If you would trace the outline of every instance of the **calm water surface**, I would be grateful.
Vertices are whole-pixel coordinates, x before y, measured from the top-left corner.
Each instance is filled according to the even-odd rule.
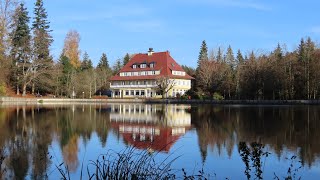
[[[320,106],[233,106],[189,105],[110,104],[108,105],[75,105],[65,106],[61,105],[43,106],[0,106],[0,155],[5,157],[1,167],[0,178],[17,179],[27,179],[42,178],[46,175],[51,179],[56,179],[61,176],[56,167],[63,162],[69,167],[71,179],[79,179],[82,165],[84,169],[84,179],[88,178],[86,172],[90,160],[96,160],[98,156],[111,150],[118,152],[128,147],[133,146],[139,151],[147,150],[151,153],[160,153],[155,157],[160,161],[169,156],[169,160],[178,157],[172,164],[172,168],[180,171],[182,167],[190,174],[195,173],[202,168],[214,178],[221,179],[246,179],[249,173],[254,180],[258,171],[262,171],[261,177],[272,180],[276,175],[281,179],[287,176],[287,172],[291,164],[292,175],[305,179],[318,179],[320,175]],[[253,156],[255,149],[251,142],[257,142],[263,144],[262,153],[267,151],[268,157],[264,154]],[[260,163],[260,166],[253,166],[254,161]],[[249,157],[246,165],[245,157]]]

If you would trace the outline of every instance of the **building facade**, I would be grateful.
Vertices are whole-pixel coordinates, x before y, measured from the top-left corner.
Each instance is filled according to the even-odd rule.
[[[158,90],[158,84],[160,78],[166,78],[171,83],[173,87],[164,95],[167,97],[175,97],[178,95],[182,95],[191,88],[191,81],[192,77],[186,73],[183,69],[170,55],[169,51],[161,52],[154,52],[150,47],[148,53],[141,53],[133,55],[129,61],[115,76],[111,77],[110,82],[110,88],[112,92],[112,97],[117,98],[158,98],[162,96]]]

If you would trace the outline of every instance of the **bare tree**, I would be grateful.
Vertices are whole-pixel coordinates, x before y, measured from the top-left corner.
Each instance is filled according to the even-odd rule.
[[[17,5],[17,1],[15,0],[0,0],[0,73],[0,83],[3,82],[7,81],[7,76],[8,76],[11,63],[9,57],[8,58],[8,53],[10,45],[10,40],[9,36],[10,30],[10,26],[13,20],[13,15]]]
[[[157,89],[157,90],[162,96],[162,98],[165,98],[165,95],[173,88],[176,83],[175,80],[171,79],[167,76],[160,76],[160,77],[156,79]]]
[[[198,75],[199,85],[201,89],[207,92],[211,92],[212,91],[212,87],[215,79],[217,78],[214,76],[217,71],[219,67],[219,63],[218,62],[209,60],[211,61],[206,60],[208,61],[202,61],[199,68]]]

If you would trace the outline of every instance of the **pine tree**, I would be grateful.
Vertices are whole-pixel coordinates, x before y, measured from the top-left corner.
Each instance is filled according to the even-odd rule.
[[[244,61],[244,59],[240,50],[241,49],[238,49],[237,56],[237,58],[236,58],[239,64],[242,64]]]
[[[208,50],[205,40],[203,40],[202,43],[200,50],[200,51],[197,64],[197,68],[198,70],[202,61],[208,60]]]
[[[225,61],[232,69],[235,69],[236,65],[237,65],[235,60],[233,52],[231,46],[229,45],[228,49],[227,49]]]
[[[105,68],[106,69],[110,69],[109,63],[108,62],[107,55],[104,53],[103,53],[97,66],[97,67],[101,69]]]
[[[252,50],[249,56],[249,61],[254,62],[256,61],[256,57],[253,51]]]
[[[31,52],[30,46],[30,42],[31,38],[29,24],[28,26],[29,21],[28,12],[23,3],[21,3],[19,7],[16,9],[15,14],[15,19],[12,28],[13,30],[11,34],[11,41],[12,45],[11,52],[11,57],[13,58],[13,62],[17,62],[21,63],[25,62],[30,62],[30,50]]]
[[[216,60],[217,58],[217,62],[222,62],[223,60],[223,59],[222,55],[223,57],[222,53],[223,53],[220,47],[218,49]]]
[[[305,50],[306,52],[305,47],[306,46],[303,38],[302,38],[299,45],[298,50],[298,60],[302,62],[304,62],[306,59],[306,53]]]
[[[129,54],[127,52],[125,56],[123,59],[123,66],[124,66],[129,62],[130,58]]]
[[[53,61],[51,56],[50,55],[50,49],[49,49],[53,41],[52,37],[49,32],[51,32],[49,23],[47,19],[47,13],[43,5],[43,0],[37,0],[35,4],[34,13],[34,19],[32,24],[33,36],[33,59],[34,63],[37,63],[37,70],[35,71],[46,71],[46,73],[44,73],[37,78],[33,79],[32,82],[32,94],[34,94],[36,83],[39,84],[37,85],[42,84],[46,85],[48,84],[48,80],[52,79],[52,75],[50,74],[48,70],[53,67]],[[39,87],[37,88],[41,88],[43,87]]]
[[[32,26],[34,36],[33,40],[35,60],[38,61],[52,61],[49,48],[51,45],[53,41],[52,37],[49,32],[51,32],[49,23],[47,19],[47,13],[43,5],[43,0],[37,0],[35,4],[34,13],[35,16],[34,19]]]
[[[12,46],[10,54],[14,64],[15,62],[17,69],[13,72],[14,85],[17,86],[17,94],[19,94],[19,90],[18,86],[22,84],[23,96],[24,94],[25,96],[26,92],[27,81],[30,76],[30,71],[29,71],[31,67],[30,65],[31,61],[30,59],[31,53],[30,42],[31,38],[29,24],[28,26],[29,21],[28,12],[23,3],[21,3],[19,7],[16,9],[14,17],[14,22],[11,27],[13,30],[11,34],[11,44]]]
[[[279,43],[278,43],[277,47],[274,51],[273,53],[275,56],[276,60],[281,60],[283,58],[283,54],[282,49]]]
[[[119,72],[122,67],[122,64],[120,59],[117,59],[114,66],[113,67],[113,73],[115,74]]]
[[[86,70],[91,69],[93,68],[91,59],[90,58],[87,52],[85,52],[83,56],[83,61],[81,62],[81,66],[80,66],[82,71]]]

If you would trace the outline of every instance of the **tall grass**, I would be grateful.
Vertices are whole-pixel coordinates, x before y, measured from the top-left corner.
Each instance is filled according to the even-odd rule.
[[[156,157],[159,153],[151,153],[146,150],[142,151],[138,151],[133,147],[129,147],[124,150],[119,152],[115,152],[110,150],[105,154],[101,154],[96,161],[90,160],[86,170],[87,172],[87,177],[84,179],[99,179],[126,180],[133,179],[131,180],[142,179],[154,180],[157,179],[191,179],[189,180],[198,179],[209,179],[210,175],[206,175],[202,169],[194,174],[188,175],[186,171],[182,168],[177,170],[171,168],[172,163],[179,157],[171,157],[171,155],[167,156],[164,160],[156,161]],[[58,166],[56,166],[60,173],[63,179],[70,180],[69,170],[67,166],[62,167],[63,163]],[[83,179],[83,169],[81,169],[81,175],[80,179]]]
[[[108,151],[108,153],[100,156],[96,161],[90,161],[90,163],[87,170],[89,178],[102,179],[175,179],[175,174],[170,167],[172,163],[176,158],[172,160],[168,161],[168,158],[160,162],[155,162],[155,157],[158,153],[150,153],[147,151],[142,151],[138,152],[132,147],[131,147],[119,152]],[[94,172],[89,172],[89,166],[93,166]]]
[[[157,155],[157,153],[150,153],[147,151],[138,151],[133,147],[129,147],[124,150],[119,152],[115,152],[110,150],[105,154],[100,155],[97,160],[90,160],[87,167],[87,171],[88,179],[113,179],[117,180],[138,179],[175,179],[175,171],[170,168],[172,164],[176,158],[169,160],[170,156],[160,162],[156,162],[155,158]],[[63,163],[56,167],[59,171],[63,179],[70,179],[68,167],[66,166],[62,167]],[[81,169],[81,176],[83,175],[83,169]],[[81,179],[84,177],[79,177]]]

